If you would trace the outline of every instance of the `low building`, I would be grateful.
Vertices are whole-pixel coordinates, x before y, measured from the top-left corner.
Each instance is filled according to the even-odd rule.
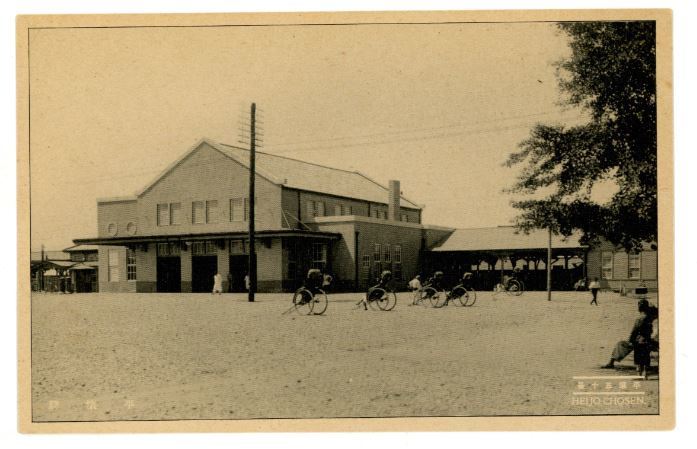
[[[618,291],[634,290],[638,287],[645,287],[652,291],[658,290],[658,259],[657,246],[653,243],[645,243],[639,252],[628,252],[622,247],[618,247],[603,239],[599,244],[595,245],[589,250],[587,258],[588,268],[588,278],[600,278],[602,287]]]
[[[32,291],[55,292],[67,292],[71,291],[70,277],[69,268],[75,264],[70,261],[70,255],[62,251],[45,251],[31,251],[30,256],[31,287]]]
[[[69,254],[72,264],[68,270],[70,277],[73,292],[78,293],[87,293],[98,292],[98,270],[99,266],[98,257],[98,247],[95,245],[75,245],[64,250],[64,252]]]
[[[422,207],[402,196],[399,181],[391,181],[388,188],[358,172],[338,169],[257,151],[255,215],[258,290],[268,292],[292,290],[301,284],[308,269],[317,268],[332,273],[338,290],[366,289],[383,269],[395,271],[397,287],[402,286],[418,271],[421,257],[430,245],[452,232],[450,228],[424,226],[421,222]],[[249,170],[249,151],[204,139],[195,145],[154,180],[133,196],[97,200],[98,237],[74,240],[77,245],[98,245],[99,290],[109,292],[210,292],[216,271],[224,277],[226,291],[242,291],[248,270]]]

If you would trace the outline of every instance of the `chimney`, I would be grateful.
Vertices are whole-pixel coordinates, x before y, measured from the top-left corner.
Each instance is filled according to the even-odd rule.
[[[388,220],[400,221],[400,181],[396,180],[390,180],[389,183],[388,206]]]

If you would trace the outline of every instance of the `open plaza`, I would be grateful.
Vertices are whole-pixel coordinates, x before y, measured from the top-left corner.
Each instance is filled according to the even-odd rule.
[[[256,303],[249,303],[245,294],[167,294],[101,293],[70,295],[32,293],[32,408],[34,421],[72,421],[362,417],[627,414],[658,414],[658,373],[653,372],[648,380],[636,379],[631,355],[614,370],[601,370],[617,341],[627,339],[637,312],[637,298],[601,291],[598,307],[590,306],[590,292],[554,292],[549,303],[544,292],[526,292],[520,296],[478,291],[475,306],[435,308],[409,305],[412,295],[398,292],[398,304],[392,312],[356,309],[361,293],[329,294],[329,307],[323,316],[282,315],[290,307],[292,294],[258,294]],[[648,300],[657,304],[656,292]]]

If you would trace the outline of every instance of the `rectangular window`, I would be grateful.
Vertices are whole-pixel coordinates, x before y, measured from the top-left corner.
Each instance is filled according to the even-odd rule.
[[[383,256],[384,254],[383,260],[384,262],[389,263],[391,262],[391,258],[390,245],[388,244],[384,244],[383,247]]]
[[[297,246],[294,241],[283,240],[284,244],[285,244],[287,253],[288,273],[287,278],[292,279],[296,278],[297,274],[298,266],[298,253]]]
[[[180,225],[182,221],[181,218],[181,203],[170,203],[170,224],[173,225]]]
[[[88,255],[87,253],[86,260],[89,261],[98,261],[98,253],[89,253]]]
[[[399,281],[403,280],[402,271],[402,264],[400,263],[394,262],[393,265],[393,275],[394,279]]]
[[[247,246],[243,240],[231,240],[229,243],[230,254],[237,255],[243,255],[248,254],[247,250]]]
[[[386,220],[388,219],[388,215],[386,210],[382,210],[384,211],[381,211],[381,218]]]
[[[316,268],[322,270],[325,268],[327,259],[327,245],[323,243],[313,243],[312,248],[312,268]]]
[[[191,249],[192,255],[205,255],[205,245],[203,241],[192,242]]]
[[[612,252],[602,252],[601,259],[602,257],[602,279],[613,279],[613,256]]]
[[[368,270],[370,269],[371,261],[370,255],[366,254],[362,256],[362,266],[363,268]]]
[[[628,273],[630,279],[641,279],[641,254],[628,254]]]
[[[377,209],[373,209],[371,212],[371,216],[374,218],[379,218],[380,216],[380,211]]]
[[[334,214],[335,216],[339,216],[344,215],[343,210],[343,205],[339,204],[336,204],[334,207]]]
[[[181,203],[161,203],[157,205],[157,225],[160,226],[178,225],[181,224]]]
[[[309,218],[312,218],[316,216],[315,213],[315,201],[311,200],[308,200],[307,205],[307,214]]]
[[[161,203],[157,205],[157,226],[167,226],[170,224],[169,205],[168,203]]]
[[[374,279],[379,279],[382,271],[382,263],[380,262],[374,262],[373,269],[374,267],[373,274]]]
[[[85,254],[83,253],[72,253],[71,256],[71,261],[78,262],[86,261],[85,260]]]
[[[401,245],[394,245],[393,252],[394,250],[394,262],[397,263],[402,263],[401,250]]]
[[[217,245],[215,241],[205,241],[205,253],[208,255],[213,255],[217,254]]]
[[[347,206],[346,210],[346,214],[349,215],[353,215],[353,210],[352,206]]]
[[[108,268],[109,282],[117,282],[120,280],[119,263],[119,250],[108,250]]]
[[[245,221],[246,211],[245,205],[246,201],[242,198],[235,198],[230,200],[230,221],[235,222],[240,222]]]
[[[171,243],[157,243],[157,256],[176,256],[180,255],[180,244],[173,242]]]
[[[317,201],[315,202],[316,206],[316,216],[322,217],[325,216],[325,203],[322,201]]]
[[[157,246],[157,255],[160,256],[168,256],[170,255],[169,250],[169,244],[167,243],[158,243]]]
[[[406,214],[401,214],[401,221],[404,222],[409,222],[408,217],[408,215]]]
[[[219,212],[218,207],[218,200],[210,200],[206,202],[206,223],[218,223]]]
[[[203,201],[193,201],[192,204],[192,224],[203,224],[205,219],[205,209]]]
[[[127,256],[126,260],[127,272],[127,280],[131,281],[135,281],[137,279],[136,274],[137,276],[136,269],[136,254],[135,250],[127,249]]]
[[[381,258],[381,244],[377,243],[375,243],[374,246],[374,253],[373,258],[375,262],[380,262]]]

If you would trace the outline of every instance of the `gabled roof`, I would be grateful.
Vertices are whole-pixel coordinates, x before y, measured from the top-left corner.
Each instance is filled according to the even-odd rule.
[[[386,204],[388,200],[388,188],[357,171],[349,171],[298,160],[290,158],[257,151],[256,156],[256,170],[257,174],[275,184],[291,188]],[[240,148],[206,139],[202,139],[182,156],[171,164],[153,181],[136,195],[140,196],[152,188],[157,182],[185,160],[204,143],[245,167],[249,169],[249,150]],[[419,209],[423,207],[401,196],[401,207]]]
[[[72,252],[91,251],[98,251],[98,246],[96,245],[86,245],[80,244],[82,245],[75,245],[65,249],[63,251],[68,253]]]
[[[437,247],[433,248],[432,251],[485,251],[506,250],[547,249],[548,233],[544,230],[534,230],[528,234],[517,232],[514,226],[498,226],[500,227],[457,229],[442,243]],[[552,249],[570,249],[586,247],[579,243],[580,234],[575,234],[567,238],[556,235],[552,235]]]

